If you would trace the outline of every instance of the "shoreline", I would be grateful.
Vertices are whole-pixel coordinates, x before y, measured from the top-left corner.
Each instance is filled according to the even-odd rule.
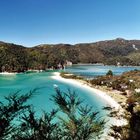
[[[99,95],[98,96],[106,101],[110,106],[116,108],[114,109],[119,109],[120,108],[120,104],[117,102],[111,97],[106,93],[105,92],[93,87],[92,87],[85,82],[80,80],[72,79],[68,79],[61,77],[59,72],[54,72],[54,76],[52,76],[52,78],[60,81],[76,85],[81,86],[91,91],[93,91],[93,94]]]
[[[14,75],[18,73],[6,72],[1,72],[0,75]]]
[[[106,102],[110,107],[114,108],[114,109],[119,111],[119,116],[121,116],[124,112],[124,110],[118,102],[112,97],[110,97],[112,96],[107,93],[110,91],[105,91],[99,88],[92,87],[86,82],[81,80],[73,79],[68,79],[61,77],[59,72],[54,72],[54,75],[52,77],[53,79],[67,83],[74,84],[72,85],[82,86],[84,88],[93,92],[93,94],[96,94],[100,98],[106,101]],[[112,117],[114,118],[111,118],[109,122],[111,122],[108,124],[113,125],[122,126],[127,124],[127,121],[125,119],[121,118],[118,119],[117,117]]]
[[[108,65],[101,63],[96,63],[98,64],[94,63],[80,63],[76,64],[71,64],[75,66],[78,65],[76,66],[81,65],[88,65],[99,66],[97,65],[102,66],[108,66],[121,67],[140,67],[140,65],[119,65],[121,66],[115,65]]]

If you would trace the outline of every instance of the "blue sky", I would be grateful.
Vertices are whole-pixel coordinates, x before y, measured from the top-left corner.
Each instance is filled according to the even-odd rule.
[[[0,0],[0,40],[3,41],[15,43],[27,46],[32,46],[44,43],[49,43],[53,44],[60,43],[69,43],[73,44],[81,42],[92,42],[101,40],[112,39],[119,37],[130,39],[140,39],[140,0]]]

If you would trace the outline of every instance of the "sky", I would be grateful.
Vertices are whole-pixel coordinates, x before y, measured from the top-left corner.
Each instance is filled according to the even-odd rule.
[[[94,42],[96,41],[114,39],[119,37],[127,39],[140,39],[140,0],[0,0],[0,41],[11,42],[11,43],[20,44],[29,47],[34,46],[40,44],[49,44],[68,43],[70,44]]]

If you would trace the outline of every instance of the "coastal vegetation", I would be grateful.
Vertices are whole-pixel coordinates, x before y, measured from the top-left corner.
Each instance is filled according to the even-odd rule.
[[[140,41],[138,40],[127,40],[119,38],[114,40],[102,41],[93,43],[77,44],[73,45],[65,44],[50,45],[46,44],[40,45],[30,48],[29,48],[19,45],[8,43],[0,42],[0,56],[1,60],[0,65],[0,72],[6,71],[9,72],[21,72],[26,71],[30,69],[37,70],[45,70],[49,68],[56,69],[60,67],[57,65],[61,65],[62,69],[66,63],[66,61],[72,62],[73,64],[82,63],[101,63],[107,65],[140,65]]]
[[[99,76],[91,80],[87,80],[87,84],[91,84],[89,85],[93,87],[99,86],[97,87],[106,87],[109,89],[107,90],[112,90],[112,94],[122,94],[124,97],[125,95],[126,101],[124,102],[119,102],[124,111],[123,110],[123,114],[118,113],[120,112],[118,109],[118,111],[110,107],[105,107],[104,109],[112,111],[109,113],[109,117],[118,117],[118,119],[121,117],[127,120],[127,124],[123,126],[121,126],[115,125],[111,126],[111,131],[108,135],[115,138],[117,140],[139,140],[140,136],[140,72],[139,70],[135,70],[123,73],[122,75],[113,75],[113,73],[110,69],[105,76]],[[121,92],[115,92],[114,90],[119,91]],[[66,78],[65,76],[61,75],[62,76]]]
[[[100,138],[103,133],[105,126],[105,121],[100,119],[99,117],[99,113],[95,111],[91,107],[87,105],[85,106],[82,104],[83,102],[77,95],[74,91],[68,90],[68,92],[63,92],[56,88],[56,94],[51,97],[51,101],[52,101],[56,104],[58,108],[52,109],[51,113],[46,111],[46,110],[39,116],[37,116],[35,111],[33,110],[33,106],[27,103],[27,102],[31,97],[32,99],[34,95],[38,90],[39,89],[35,89],[26,94],[22,95],[21,95],[19,91],[5,98],[6,101],[0,102],[0,139],[3,140],[87,140]]]
[[[119,76],[107,76],[109,75],[98,77],[90,81],[91,84],[93,85],[106,86],[108,87],[122,92],[123,95],[127,97],[126,103],[123,102],[122,105],[123,109],[125,109],[124,113],[123,113],[122,117],[128,121],[128,124],[124,126],[120,126],[114,125],[111,127],[113,131],[110,133],[108,134],[116,139],[127,140],[138,140],[140,137],[140,71],[136,70],[133,71],[127,72],[126,72]],[[111,117],[117,116],[118,112],[114,111],[113,110],[111,114],[115,114]]]
[[[121,126],[113,125],[111,128],[112,130],[113,131],[108,134],[116,139],[125,140],[139,140],[140,136],[140,103],[139,98],[140,100],[140,94],[138,93],[132,93],[134,94],[130,97],[128,99],[126,103],[127,103],[127,106],[124,106],[125,111],[123,115],[121,116],[126,119],[128,123],[127,125]],[[112,114],[115,114],[111,117],[116,116],[117,116],[118,112],[112,111]]]
[[[136,70],[132,71],[126,72],[121,75],[114,75],[114,76],[111,74],[108,75],[108,73],[112,73],[110,72],[109,71],[106,76],[99,76],[91,80],[90,83],[93,85],[105,86],[110,87],[113,89],[125,92],[129,94],[131,94],[131,92],[135,92],[136,90],[140,88],[140,72],[139,70]]]
[[[113,76],[113,73],[110,69],[106,74],[106,76]]]

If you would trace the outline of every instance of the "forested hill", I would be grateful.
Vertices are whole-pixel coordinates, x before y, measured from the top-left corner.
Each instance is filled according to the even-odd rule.
[[[103,63],[109,65],[116,65],[119,61],[120,65],[140,65],[140,40],[127,40],[120,38],[116,38],[118,39],[112,40],[103,41],[92,43],[85,43],[72,45],[66,44],[62,44],[50,45],[46,44],[40,45],[30,48],[29,48],[19,45],[12,44],[8,43],[0,42],[0,71],[14,71],[19,72],[24,71],[28,69],[45,69],[52,66],[56,67],[59,63],[63,64],[66,60],[70,61],[74,63]]]

